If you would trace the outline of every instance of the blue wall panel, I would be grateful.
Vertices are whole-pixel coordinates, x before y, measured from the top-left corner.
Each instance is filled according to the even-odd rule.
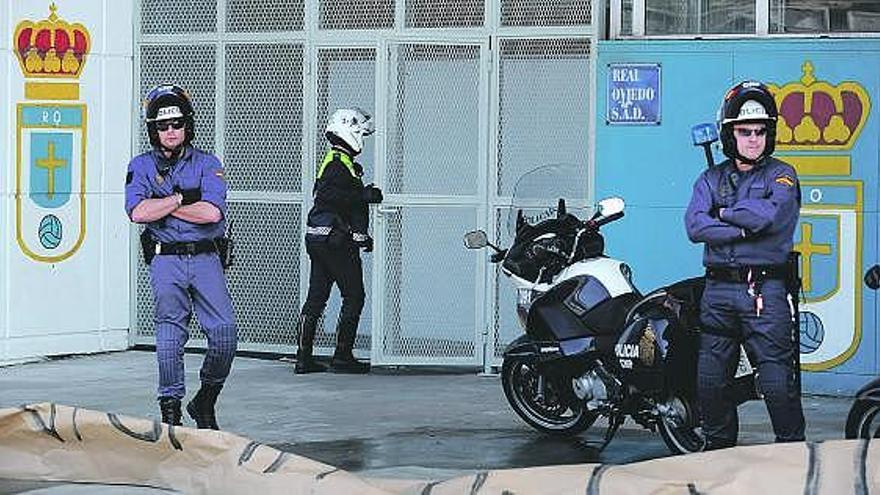
[[[600,43],[598,61],[596,143],[596,197],[619,195],[627,200],[627,218],[606,228],[608,254],[631,263],[637,285],[644,291],[686,277],[702,274],[701,246],[691,244],[684,233],[683,216],[695,180],[706,166],[703,151],[691,144],[690,129],[695,124],[714,121],[724,91],[742,79],[759,79],[771,85],[787,119],[780,127],[776,155],[796,166],[802,183],[803,207],[795,241],[806,255],[802,271],[808,276],[801,329],[804,343],[802,355],[806,391],[848,394],[880,370],[877,358],[880,347],[876,334],[876,294],[862,285],[862,273],[878,261],[878,165],[880,158],[878,119],[880,84],[880,40],[704,40],[608,41]],[[609,64],[661,64],[660,121],[657,125],[615,125],[607,122]],[[718,147],[714,152],[717,162],[723,158]]]

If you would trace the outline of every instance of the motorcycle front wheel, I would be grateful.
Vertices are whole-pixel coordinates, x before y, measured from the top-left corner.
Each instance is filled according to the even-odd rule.
[[[534,428],[544,433],[556,436],[570,436],[582,432],[591,426],[599,415],[586,409],[582,401],[578,400],[571,389],[571,381],[559,377],[555,378],[546,376],[540,372],[534,364],[520,358],[513,357],[504,359],[501,376],[504,393],[513,410],[527,423]]]
[[[699,413],[694,399],[681,394],[673,394],[665,401],[666,411],[660,414],[659,423],[660,434],[670,451],[675,454],[685,454],[703,451],[705,447],[705,440],[701,433]]]
[[[880,438],[880,407],[879,403],[872,401],[858,401],[852,407],[848,415],[845,434],[847,439],[867,439]]]

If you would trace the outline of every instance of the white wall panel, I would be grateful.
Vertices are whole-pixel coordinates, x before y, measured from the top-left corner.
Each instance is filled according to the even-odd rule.
[[[133,92],[132,60],[129,55],[114,55],[115,51],[131,50],[130,42],[126,47],[110,46],[111,54],[105,60],[102,87],[107,88],[119,87],[127,89],[123,91],[106,90],[100,113],[95,113],[96,125],[102,129],[102,141],[100,163],[104,164],[101,180],[101,203],[102,281],[101,307],[102,313],[101,328],[105,330],[126,329],[130,327],[129,307],[134,299],[129,292],[130,279],[129,220],[124,211],[124,186],[127,164],[131,155],[131,126],[125,117],[131,114],[125,110],[132,106]]]
[[[34,78],[23,75],[15,54],[17,48],[9,45],[16,27],[23,21],[39,22],[50,17],[49,1],[10,1],[0,14],[0,26],[6,26],[0,45],[4,57],[0,66],[0,107],[5,118],[0,123],[5,145],[2,152],[0,229],[10,241],[0,247],[0,267],[5,277],[0,293],[6,311],[0,322],[6,340],[0,363],[53,354],[89,352],[125,348],[128,343],[129,272],[128,267],[128,221],[121,209],[125,165],[130,157],[132,83],[133,3],[92,0],[59,3],[55,15],[63,22],[82,25],[88,32],[89,46],[80,75]],[[17,178],[26,179],[25,172],[18,173],[20,135],[21,139],[21,170],[30,170],[30,156],[47,158],[49,140],[57,148],[61,164],[51,176],[59,178],[58,198],[69,192],[71,197],[61,204],[54,204],[55,189],[45,189],[43,204],[27,191],[39,191],[41,177],[35,172],[36,182],[22,181],[22,194],[16,198]],[[60,245],[43,244],[42,251],[36,249],[40,219],[56,213],[61,220]],[[85,106],[85,119],[62,120],[61,127],[52,119],[40,120],[40,108],[55,116],[54,109]],[[73,208],[72,218],[78,219],[84,203],[84,237],[76,250],[64,243],[79,236],[80,227],[61,212],[66,208]],[[62,98],[57,85],[42,94],[25,93],[26,86],[45,90],[47,82],[78,89],[78,94]],[[18,105],[37,108],[36,118],[18,116]],[[84,175],[84,188],[74,172],[71,182],[64,182],[65,169],[78,171]],[[66,138],[72,135],[72,152],[65,150]],[[16,213],[17,200],[23,212],[19,226]],[[40,142],[40,132],[53,135]],[[84,162],[80,152],[84,132]],[[16,242],[20,231],[23,242]],[[28,256],[27,251],[43,256]]]
[[[16,64],[10,48],[11,35],[0,36],[0,164],[4,164],[0,170],[0,235],[7,240],[12,239],[12,234],[9,228],[13,203],[9,185],[12,172],[11,166],[14,137],[11,128],[13,115],[10,109],[10,96],[9,91],[12,75],[11,70],[15,70]],[[0,291],[0,362],[4,361],[8,353],[8,316],[10,309],[7,297],[8,275],[8,255],[10,247],[10,242],[0,242]],[[12,7],[12,2],[4,2],[0,7],[0,30],[5,33],[11,33],[13,28],[10,19],[10,11]]]

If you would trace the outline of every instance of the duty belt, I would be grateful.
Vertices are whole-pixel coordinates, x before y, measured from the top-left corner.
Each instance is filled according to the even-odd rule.
[[[213,240],[199,240],[201,241],[185,242],[161,243],[156,243],[155,253],[158,255],[192,255],[210,252],[216,252],[217,248]]]
[[[706,268],[706,276],[708,279],[736,283],[748,283],[756,280],[779,279],[787,279],[787,266],[783,264],[777,265],[761,265],[740,267],[718,266],[710,266]]]

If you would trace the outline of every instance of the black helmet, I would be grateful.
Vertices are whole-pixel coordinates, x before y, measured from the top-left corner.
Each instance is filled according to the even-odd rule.
[[[778,110],[774,97],[763,83],[756,81],[743,81],[727,91],[719,110],[718,123],[724,154],[729,158],[738,159],[747,163],[757,162],[772,154],[775,148],[776,134],[776,124],[778,116]],[[739,122],[764,122],[767,128],[766,146],[763,153],[757,160],[750,160],[739,154],[733,132],[733,125]]]
[[[188,93],[178,86],[170,84],[160,84],[149,91],[143,103],[145,120],[147,127],[150,143],[154,146],[160,145],[156,123],[161,120],[178,119],[184,119],[186,133],[184,145],[190,144],[194,137],[194,110]]]

